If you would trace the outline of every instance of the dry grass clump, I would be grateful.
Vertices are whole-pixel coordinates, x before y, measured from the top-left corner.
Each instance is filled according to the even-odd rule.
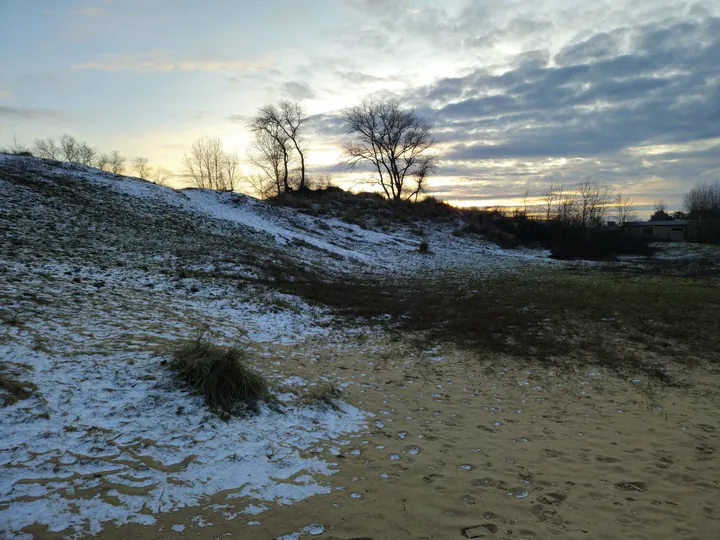
[[[300,403],[307,405],[325,405],[334,409],[338,408],[336,401],[342,396],[342,390],[333,383],[326,382],[310,388],[300,399]]]
[[[203,397],[210,408],[226,414],[242,414],[248,410],[257,411],[258,402],[269,399],[268,383],[263,376],[246,365],[247,353],[242,349],[235,347],[223,348],[201,339],[189,342],[174,352],[170,367],[177,372],[178,376]]]
[[[18,380],[14,377],[5,371],[4,366],[0,366],[0,390],[2,390],[1,398],[3,407],[14,404],[21,400],[28,399],[37,388],[33,383]]]

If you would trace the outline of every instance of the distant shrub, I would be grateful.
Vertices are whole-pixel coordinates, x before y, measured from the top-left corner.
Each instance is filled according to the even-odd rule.
[[[410,225],[412,234],[423,236],[424,222],[441,223],[457,227],[452,234],[456,237],[478,235],[506,249],[514,249],[522,246],[551,249],[556,258],[608,259],[625,254],[648,254],[652,253],[646,242],[627,238],[621,233],[607,237],[598,235],[607,231],[603,228],[585,226],[576,220],[566,219],[555,219],[547,220],[535,219],[522,211],[509,212],[504,208],[486,209],[454,207],[433,197],[427,197],[418,201],[390,201],[378,193],[353,193],[333,187],[322,189],[285,193],[272,199],[273,203],[292,207],[315,216],[323,215],[336,217],[346,222],[365,228],[372,226],[386,228],[392,225]],[[421,244],[418,251],[426,253],[425,247]]]
[[[430,197],[414,202],[404,200],[398,201],[387,200],[382,194],[374,192],[353,193],[333,186],[321,189],[310,189],[285,193],[269,199],[271,203],[295,208],[313,215],[327,215],[339,218],[347,222],[363,226],[375,222],[385,227],[389,223],[412,223],[416,221],[458,219],[459,210],[446,203]]]
[[[429,254],[430,252],[429,244],[427,240],[423,240],[420,244],[418,250],[421,254]]]
[[[551,257],[556,259],[569,260],[577,259],[588,260],[613,260],[621,255],[641,255],[650,256],[655,252],[646,239],[630,237],[622,231],[614,231],[599,229],[588,231],[577,230],[572,234],[567,235],[551,247]]]
[[[465,225],[461,228],[453,232],[453,236],[479,235],[505,249],[514,249],[519,247],[519,242],[516,236],[511,232],[498,228],[495,224],[483,225],[471,222]]]
[[[504,249],[515,249],[519,247],[519,242],[515,235],[509,232],[496,229],[490,228],[486,234],[486,238]]]
[[[204,398],[210,408],[228,414],[241,413],[249,410],[256,411],[258,402],[269,398],[268,385],[264,377],[246,365],[247,356],[245,351],[235,347],[223,348],[199,338],[187,343],[174,352],[170,366],[180,378]]]

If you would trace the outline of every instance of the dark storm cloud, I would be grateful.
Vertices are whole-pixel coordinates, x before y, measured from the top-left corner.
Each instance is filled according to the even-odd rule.
[[[409,42],[426,38],[437,50],[462,51],[465,59],[477,58],[475,70],[399,93],[399,99],[433,121],[441,159],[439,174],[462,186],[457,189],[432,189],[454,199],[513,197],[527,185],[537,194],[551,181],[572,185],[589,178],[621,190],[662,184],[664,192],[683,192],[697,180],[717,177],[720,173],[720,149],[711,140],[720,137],[720,20],[697,6],[685,13],[665,7],[628,20],[647,22],[627,26],[620,12],[615,12],[615,28],[609,25],[594,33],[581,22],[586,15],[569,11],[564,14],[539,12],[531,17],[508,10],[500,18],[482,2],[474,3],[454,19],[440,9],[425,9],[427,3],[387,2],[380,0],[358,0],[355,5],[378,18],[376,28],[384,29],[402,11],[403,27],[397,30]],[[314,116],[312,123],[317,137],[338,142],[343,135],[342,117],[338,113]],[[563,45],[548,38],[574,24],[564,20],[567,14],[581,30]],[[495,47],[520,49],[521,54],[496,61]],[[384,51],[395,42],[389,38],[378,39],[378,51]],[[637,151],[638,147],[673,145],[648,151]],[[374,42],[374,38],[362,35],[360,43]]]

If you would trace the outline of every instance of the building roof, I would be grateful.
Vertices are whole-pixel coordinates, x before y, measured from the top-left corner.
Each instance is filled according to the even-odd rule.
[[[690,222],[687,220],[659,220],[655,221],[649,221],[629,222],[624,225],[626,226],[687,226]]]

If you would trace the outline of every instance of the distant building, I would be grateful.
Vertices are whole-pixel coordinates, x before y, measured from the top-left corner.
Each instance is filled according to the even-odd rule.
[[[635,237],[661,241],[717,242],[720,238],[720,220],[667,220],[657,221],[627,222],[624,227],[627,234]]]

